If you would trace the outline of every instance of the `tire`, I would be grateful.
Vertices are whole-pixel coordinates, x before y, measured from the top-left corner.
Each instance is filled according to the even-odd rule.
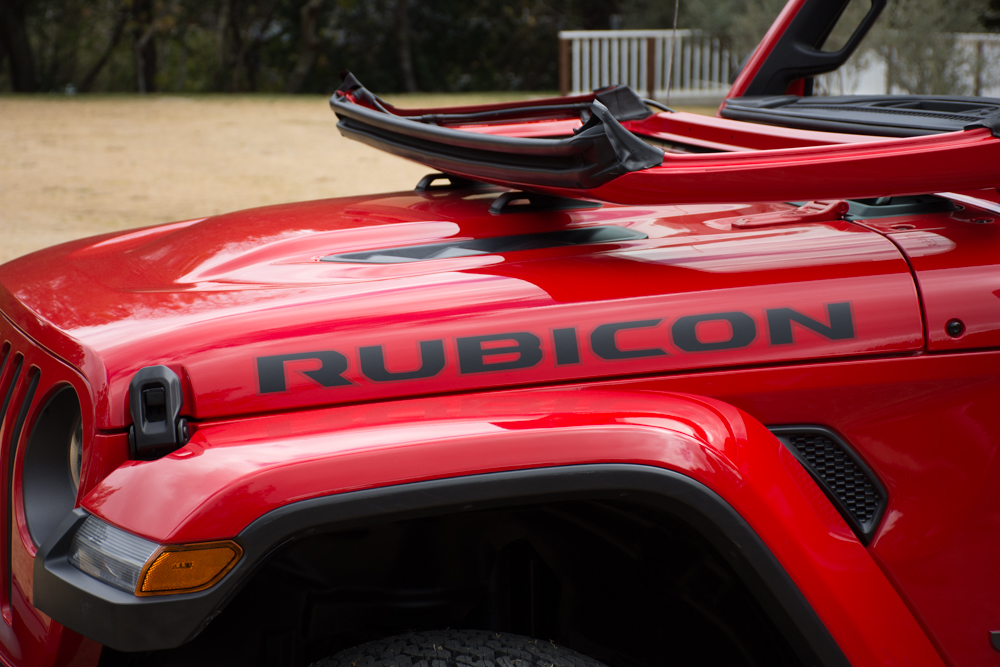
[[[408,633],[366,643],[343,651],[314,663],[311,667],[606,667],[604,663],[549,641],[504,633],[470,630],[450,630],[445,630]]]

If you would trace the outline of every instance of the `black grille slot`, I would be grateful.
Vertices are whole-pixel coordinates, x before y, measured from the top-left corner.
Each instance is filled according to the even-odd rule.
[[[6,418],[7,413],[20,373],[23,362],[23,357],[20,353],[13,355],[10,354],[10,343],[5,345],[6,350],[3,363],[0,369],[0,398],[0,426],[2,426]],[[13,369],[8,372],[8,366],[13,364]]]
[[[828,429],[814,426],[797,427],[776,427],[770,429],[802,463],[837,507],[848,523],[865,543],[869,541],[878,525],[886,505],[885,491],[874,475],[841,438]]]
[[[18,447],[18,442],[37,389],[41,373],[37,367],[31,367],[27,374],[26,386],[7,447],[8,512],[7,561],[7,596],[9,601],[12,593],[12,547],[15,534],[15,525],[13,488],[14,470]]]

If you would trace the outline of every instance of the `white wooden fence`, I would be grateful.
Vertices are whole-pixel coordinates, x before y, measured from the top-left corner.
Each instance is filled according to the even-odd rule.
[[[669,79],[671,99],[720,98],[730,89],[730,74],[739,67],[739,58],[721,45],[719,41],[696,30],[677,30],[675,42],[673,30],[611,30],[607,31],[560,31],[560,89],[562,94],[582,94],[607,85],[626,83],[642,96],[665,98]]]
[[[955,48],[950,65],[961,89],[957,93],[1000,98],[1000,35],[987,33],[956,33],[954,44]],[[898,82],[894,82],[884,54],[862,48],[842,67],[837,71],[817,77],[817,94],[841,95],[860,94],[866,95],[885,94],[902,94],[907,92],[899,88]]]

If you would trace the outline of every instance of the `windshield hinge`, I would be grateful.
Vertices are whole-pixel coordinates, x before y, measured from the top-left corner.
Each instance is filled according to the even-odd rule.
[[[734,228],[744,229],[780,225],[819,222],[827,222],[844,219],[849,210],[849,202],[842,200],[820,200],[808,202],[796,208],[783,211],[775,211],[736,217],[712,220],[713,225],[727,223]]]

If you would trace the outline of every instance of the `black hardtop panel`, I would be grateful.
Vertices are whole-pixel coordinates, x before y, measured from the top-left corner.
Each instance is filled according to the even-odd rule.
[[[724,118],[809,130],[840,132],[891,137],[909,137],[964,130],[968,126],[982,123],[989,116],[1000,113],[1000,99],[981,97],[892,95],[859,96],[798,97],[785,95],[733,98],[726,101],[721,114]]]

